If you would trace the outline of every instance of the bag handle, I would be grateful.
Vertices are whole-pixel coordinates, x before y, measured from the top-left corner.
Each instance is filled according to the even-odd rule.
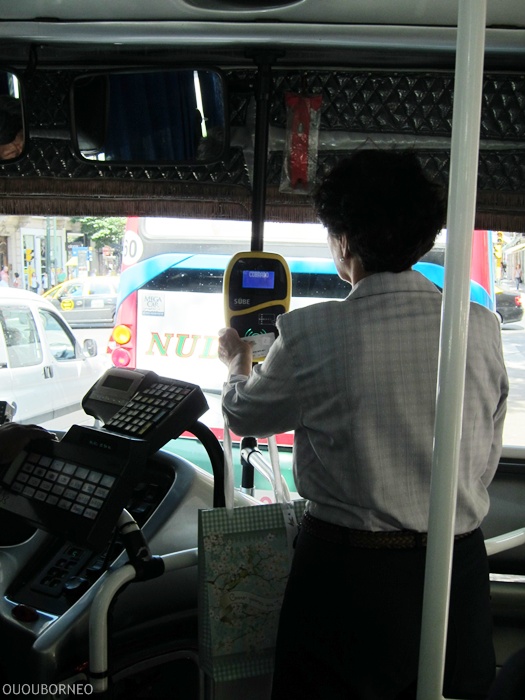
[[[231,435],[227,415],[223,413],[224,427],[224,437],[223,441],[224,457],[224,484],[225,506],[228,511],[232,510],[234,506],[234,476]],[[280,465],[278,448],[275,436],[268,436],[268,446],[270,461],[273,473],[274,482],[273,485],[275,498],[277,503],[287,503],[291,501],[290,492],[282,476]]]
[[[274,475],[274,490],[276,501],[281,507],[286,532],[290,565],[293,557],[294,545],[298,529],[298,522],[288,488],[282,477],[280,466],[278,449],[275,436],[268,436],[268,446],[271,464]],[[234,488],[232,446],[228,417],[223,412],[224,426],[224,438],[223,442],[224,456],[224,481],[226,513],[232,518],[234,511]]]
[[[279,454],[275,435],[268,437],[268,447],[270,460],[274,476],[274,491],[276,502],[280,503],[291,502],[291,496],[287,485],[281,472]]]
[[[232,513],[234,506],[234,476],[231,435],[227,416],[223,413],[224,425],[224,436],[223,440],[224,458],[224,487],[225,507],[227,512]]]

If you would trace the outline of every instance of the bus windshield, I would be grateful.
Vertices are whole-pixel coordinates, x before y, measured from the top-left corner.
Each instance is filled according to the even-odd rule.
[[[220,395],[227,371],[218,358],[218,331],[224,324],[223,283],[224,272],[233,254],[250,246],[250,222],[209,220],[146,218],[129,217],[127,221],[123,247],[123,260],[116,319],[109,346],[112,363],[118,367],[149,369],[165,375],[199,384],[206,392],[210,409],[202,419],[221,440],[223,435]],[[283,254],[290,268],[292,280],[291,309],[323,301],[344,299],[351,290],[350,285],[339,278],[326,243],[326,232],[320,224],[293,224],[266,222],[265,227],[265,250]],[[491,231],[474,231],[470,291],[471,300],[495,310],[494,266]],[[439,288],[443,289],[446,230],[438,236],[434,248],[414,266]],[[277,435],[281,451],[293,446],[293,434]],[[284,456],[284,473],[294,491],[289,454]],[[195,461],[194,452],[187,456]]]

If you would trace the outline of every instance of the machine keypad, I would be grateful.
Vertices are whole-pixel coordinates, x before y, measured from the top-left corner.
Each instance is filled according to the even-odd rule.
[[[94,520],[98,514],[109,494],[111,487],[115,481],[115,477],[101,472],[58,459],[35,453],[29,453],[14,479],[11,487],[13,491],[33,500],[55,506],[87,519]]]
[[[130,402],[123,407],[105,424],[105,428],[117,432],[140,438],[146,436],[148,432],[156,427],[166,416],[172,410],[192,391],[191,387],[180,385],[176,382],[168,384],[164,382],[155,382],[150,386],[136,394]]]

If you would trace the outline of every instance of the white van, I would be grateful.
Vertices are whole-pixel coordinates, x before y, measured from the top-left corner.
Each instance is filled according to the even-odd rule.
[[[42,423],[80,409],[83,396],[104,371],[103,358],[97,355],[97,346],[95,340],[85,340],[81,348],[67,323],[51,303],[32,292],[15,289],[3,288],[0,293],[0,399],[16,406],[15,421],[23,423]]]

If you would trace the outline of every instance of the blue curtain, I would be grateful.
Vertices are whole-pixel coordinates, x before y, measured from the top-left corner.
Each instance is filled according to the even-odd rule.
[[[105,149],[107,160],[140,162],[179,161],[195,161],[199,140],[201,136],[200,115],[197,109],[193,84],[193,71],[186,71],[141,73],[137,74],[122,74],[110,76],[110,102],[108,106],[108,125]]]

